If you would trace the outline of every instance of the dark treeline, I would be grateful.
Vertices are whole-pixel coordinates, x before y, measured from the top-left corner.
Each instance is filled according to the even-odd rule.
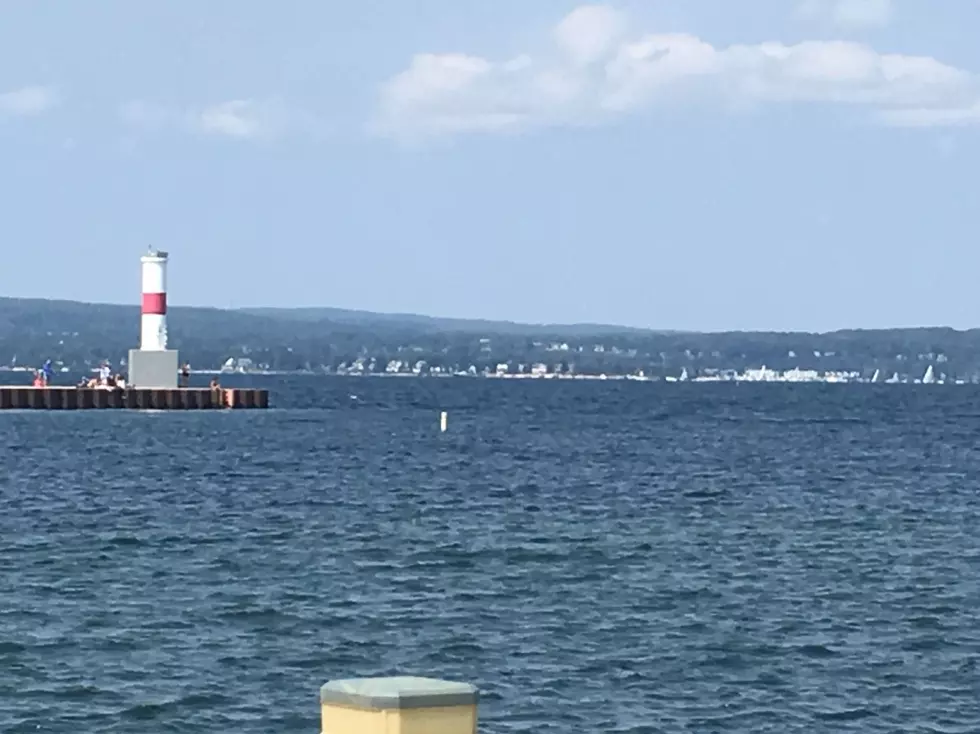
[[[980,373],[980,330],[959,331],[943,328],[838,331],[824,334],[749,332],[705,333],[661,332],[605,326],[541,326],[367,313],[334,309],[258,309],[235,311],[204,308],[172,308],[169,317],[169,343],[197,368],[217,368],[230,359],[248,359],[256,367],[280,370],[335,370],[356,363],[381,372],[395,359],[404,371],[423,361],[424,368],[494,370],[498,364],[523,365],[544,364],[548,370],[590,374],[675,374],[685,367],[694,374],[708,370],[766,366],[781,370],[797,367],[804,369],[898,372],[918,377],[928,363],[949,376],[970,379]],[[0,299],[0,365],[37,365],[49,358],[72,369],[86,369],[106,358],[117,364],[139,340],[139,312],[137,307],[26,299]]]

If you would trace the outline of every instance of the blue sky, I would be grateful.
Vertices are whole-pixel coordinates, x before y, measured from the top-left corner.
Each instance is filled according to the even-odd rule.
[[[925,325],[980,326],[976,281],[980,275],[980,48],[980,3],[914,0],[637,0],[593,5],[549,0],[466,3],[444,0],[273,3],[181,0],[152,4],[106,0],[60,5],[56,14],[36,3],[8,3],[0,29],[0,199],[4,203],[0,294],[137,303],[140,255],[149,244],[171,251],[170,302],[199,305],[320,305],[526,321],[601,322],[681,329],[808,329]]]

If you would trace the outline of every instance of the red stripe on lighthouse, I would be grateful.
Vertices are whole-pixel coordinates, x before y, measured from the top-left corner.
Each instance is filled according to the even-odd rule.
[[[159,315],[165,315],[167,310],[167,304],[166,293],[142,293],[142,314]]]

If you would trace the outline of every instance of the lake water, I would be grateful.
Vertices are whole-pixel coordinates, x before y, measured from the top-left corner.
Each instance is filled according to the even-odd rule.
[[[273,389],[270,412],[162,413],[93,412],[0,414],[0,732],[318,732],[318,688],[332,678],[411,673],[471,682],[481,688],[481,732],[834,732],[980,732],[980,448],[980,391],[970,387],[507,382],[459,379],[252,378]],[[439,410],[449,411],[449,432],[438,432]]]

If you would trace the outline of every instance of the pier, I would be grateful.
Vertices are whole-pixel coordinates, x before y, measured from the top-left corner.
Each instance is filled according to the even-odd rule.
[[[121,389],[62,387],[0,386],[0,410],[80,410],[97,409],[138,410],[212,410],[235,409],[265,409],[269,407],[269,391],[264,389],[184,388],[127,388]]]
[[[86,410],[97,409],[174,411],[181,410],[266,409],[269,405],[269,391],[262,389],[222,389],[215,380],[209,388],[180,387],[180,374],[189,379],[189,364],[181,371],[178,350],[168,349],[167,312],[167,271],[169,256],[168,252],[150,249],[141,259],[142,290],[140,348],[130,350],[126,363],[129,374],[124,384],[131,387],[119,387],[112,377],[108,362],[102,362],[99,381],[84,381],[78,386],[51,386],[51,359],[35,376],[34,386],[0,386],[0,410]]]

